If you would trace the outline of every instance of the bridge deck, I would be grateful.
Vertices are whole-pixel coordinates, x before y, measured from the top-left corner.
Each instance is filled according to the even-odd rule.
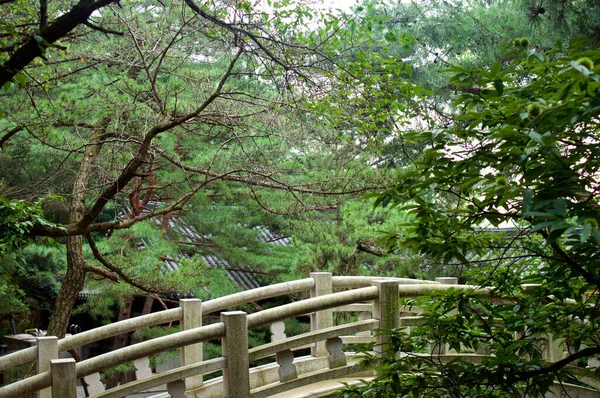
[[[289,398],[328,397],[338,390],[342,387],[342,383],[346,383],[350,385],[356,385],[361,383],[357,378],[339,378],[337,379],[329,380],[316,383],[298,388],[272,396],[274,398]],[[373,377],[366,377],[364,378],[360,378],[368,381],[373,379]]]

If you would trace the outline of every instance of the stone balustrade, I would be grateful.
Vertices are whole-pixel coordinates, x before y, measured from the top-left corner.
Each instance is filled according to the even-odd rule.
[[[167,393],[159,397],[187,398],[220,396],[261,398],[320,381],[351,375],[363,375],[371,370],[359,368],[351,355],[343,350],[345,344],[377,341],[376,347],[385,347],[386,334],[375,334],[373,330],[415,326],[421,323],[420,316],[406,315],[407,309],[399,306],[399,297],[415,297],[425,292],[453,288],[475,290],[483,295],[489,294],[489,290],[456,284],[456,278],[439,278],[435,282],[397,278],[337,277],[327,273],[313,273],[310,278],[255,289],[205,302],[195,299],[181,300],[179,308],[119,322],[59,340],[53,337],[39,338],[37,346],[0,358],[0,370],[28,362],[37,361],[37,375],[0,388],[0,397],[17,397],[36,392],[40,398],[75,398],[77,380],[84,377],[93,398],[122,397],[159,386],[166,386]],[[146,327],[174,321],[180,321],[180,332],[146,341],[76,363],[70,359],[58,359],[59,352]],[[237,307],[241,304],[308,291],[311,298],[249,314],[239,311],[220,312],[220,322],[202,326],[202,319],[204,315]],[[134,362],[137,380],[105,391],[98,374],[104,370],[127,362]],[[181,367],[158,374],[151,374],[148,356],[172,349],[180,349]],[[283,320],[310,314],[311,331],[297,336],[287,337]],[[272,342],[248,350],[248,329],[271,325]],[[202,361],[202,342],[221,339],[222,357]],[[481,360],[482,353],[465,354],[449,353],[446,347],[431,347],[429,355],[440,355],[450,360],[459,356],[474,361]],[[358,321],[334,326],[334,312],[352,312],[358,314]],[[557,361],[562,355],[559,341],[547,348],[549,357]],[[275,363],[251,368],[250,364],[266,357],[274,357]],[[304,347],[311,347],[311,357],[297,358],[295,352]],[[223,377],[204,382],[204,376],[217,371],[223,371]],[[392,352],[380,352],[379,355],[396,355]]]

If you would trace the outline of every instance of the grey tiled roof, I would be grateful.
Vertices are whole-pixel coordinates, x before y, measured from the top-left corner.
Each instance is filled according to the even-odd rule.
[[[258,239],[266,243],[271,243],[275,245],[284,246],[290,246],[292,243],[292,238],[285,236],[281,234],[272,232],[264,226],[257,226],[252,229],[259,231]]]
[[[245,290],[256,288],[261,286],[259,282],[253,277],[254,270],[246,266],[233,267],[225,260],[213,254],[199,255],[206,262],[208,269],[224,269],[229,279],[241,287]],[[169,221],[170,229],[177,232],[185,241],[199,243],[204,242],[212,238],[212,235],[203,235],[197,232],[194,227],[188,224],[183,220],[173,215]],[[257,226],[252,229],[259,232],[258,239],[263,242],[281,246],[290,246],[292,242],[292,237],[286,237],[280,234],[271,232],[269,229],[263,226]],[[179,265],[176,260],[164,260],[166,271],[174,271],[178,269]],[[118,218],[124,218],[132,209],[128,207],[121,209]],[[159,203],[151,204],[142,212],[148,212],[152,210],[156,207],[160,207],[163,204]],[[147,246],[147,242],[138,242],[138,248],[142,249]]]

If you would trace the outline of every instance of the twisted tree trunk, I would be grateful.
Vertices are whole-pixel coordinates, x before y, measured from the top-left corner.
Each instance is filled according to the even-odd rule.
[[[79,293],[84,287],[87,266],[83,253],[83,239],[81,235],[66,237],[67,255],[67,273],[62,282],[52,313],[47,334],[61,338],[65,336],[68,327],[71,314]],[[70,207],[69,223],[77,223],[83,218],[86,212],[85,204],[86,190],[92,171],[92,167],[102,147],[104,141],[108,136],[105,131],[108,124],[107,119],[100,123],[98,134],[92,138],[92,142],[97,140],[98,144],[88,146],[85,152],[73,185],[73,192]]]

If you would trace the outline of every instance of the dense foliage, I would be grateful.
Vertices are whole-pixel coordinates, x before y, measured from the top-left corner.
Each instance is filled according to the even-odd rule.
[[[50,334],[64,335],[77,295],[84,286],[103,297],[78,309],[109,320],[116,306],[126,308],[139,293],[158,298],[192,294],[205,299],[237,289],[222,272],[209,269],[199,255],[218,255],[235,267],[249,267],[267,283],[315,270],[340,273],[429,277],[452,273],[469,284],[493,286],[495,300],[454,290],[406,303],[422,309],[424,326],[392,332],[393,350],[424,352],[428,346],[491,353],[478,363],[442,362],[434,356],[403,355],[386,359],[373,383],[345,391],[346,396],[541,396],[557,381],[572,381],[575,373],[597,378],[600,273],[597,265],[600,215],[598,209],[600,78],[596,2],[432,1],[393,4],[366,2],[349,15],[320,11],[302,2],[251,3],[135,0],[24,1],[2,0],[0,30],[0,237],[0,314],[26,314],[25,296],[37,298],[47,308],[55,300]],[[294,237],[295,247],[277,247],[258,240],[261,226]],[[352,198],[370,192],[377,210]],[[566,356],[548,357],[552,347],[560,345]],[[178,271],[165,272],[165,262],[178,262]]]
[[[598,336],[600,273],[597,265],[599,233],[598,173],[600,166],[598,115],[600,111],[600,51],[580,39],[544,52],[525,39],[517,39],[509,56],[514,59],[508,64],[496,63],[485,69],[451,68],[453,84],[477,90],[460,96],[452,106],[461,113],[450,126],[411,136],[416,140],[424,140],[428,146],[419,159],[406,169],[394,188],[380,194],[378,204],[399,206],[415,215],[415,220],[402,235],[389,235],[389,243],[406,245],[446,262],[456,261],[467,270],[462,280],[475,285],[493,286],[494,296],[509,299],[496,301],[457,291],[439,297],[435,295],[409,303],[423,308],[424,326],[411,329],[411,336],[400,330],[394,332],[394,349],[406,352],[431,344],[469,353],[483,348],[490,354],[474,365],[460,360],[443,363],[434,356],[404,356],[386,361],[378,378],[369,385],[346,392],[350,396],[543,396],[555,381],[572,381],[575,374],[587,373],[587,382],[595,386],[600,373],[595,358],[600,352]],[[545,354],[558,344],[559,354],[552,358]]]
[[[3,197],[21,204],[40,202],[50,223],[41,218],[14,237],[27,242],[49,236],[66,245],[67,268],[49,328],[53,334],[63,335],[78,292],[87,283],[96,290],[99,278],[115,292],[102,297],[130,297],[143,291],[156,295],[189,294],[193,286],[206,286],[206,269],[202,261],[185,261],[179,271],[165,275],[163,262],[197,254],[218,254],[236,266],[250,265],[267,274],[291,266],[286,252],[276,262],[266,256],[272,249],[257,243],[252,228],[262,225],[278,230],[275,218],[258,214],[295,215],[334,205],[338,195],[355,195],[385,185],[387,174],[369,166],[369,140],[358,140],[362,133],[377,126],[379,107],[389,103],[391,113],[405,104],[388,93],[403,92],[403,98],[412,98],[413,86],[401,79],[402,68],[394,68],[395,80],[386,75],[396,60],[384,51],[366,61],[363,48],[382,41],[352,18],[318,11],[304,4],[253,5],[249,2],[223,3],[132,1],[121,4],[111,1],[82,0],[77,3],[40,1],[39,11],[19,1],[3,2],[2,40],[6,50],[1,55],[2,101],[0,173]],[[177,218],[196,228],[198,235],[192,245],[177,232]],[[385,78],[387,95],[374,104],[369,93]],[[349,105],[345,101],[361,86],[368,88]],[[335,109],[334,119],[323,116]],[[131,286],[111,286],[122,281]]]

